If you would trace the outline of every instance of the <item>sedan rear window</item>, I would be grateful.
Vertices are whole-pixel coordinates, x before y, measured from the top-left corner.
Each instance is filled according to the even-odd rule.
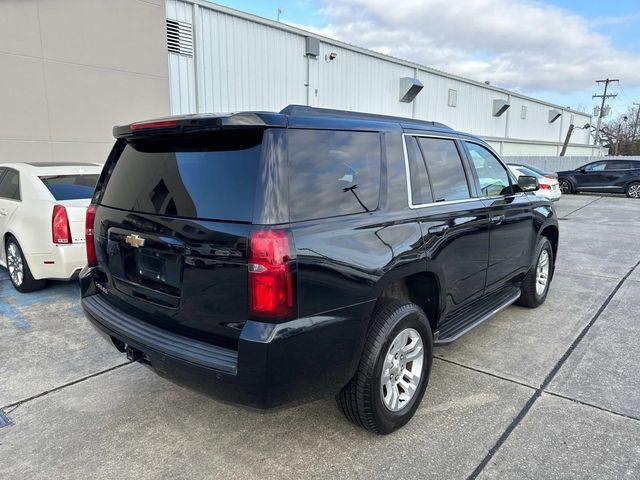
[[[64,175],[40,176],[40,179],[51,193],[57,201],[81,199],[90,199],[93,195],[94,189],[99,177],[99,174],[68,174]]]

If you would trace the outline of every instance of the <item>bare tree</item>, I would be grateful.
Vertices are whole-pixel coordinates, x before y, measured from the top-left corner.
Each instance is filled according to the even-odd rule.
[[[640,155],[640,127],[637,123],[639,117],[638,112],[639,106],[629,106],[626,112],[618,115],[605,123],[601,130],[601,137],[603,140],[603,144],[609,146],[609,152],[620,155]]]

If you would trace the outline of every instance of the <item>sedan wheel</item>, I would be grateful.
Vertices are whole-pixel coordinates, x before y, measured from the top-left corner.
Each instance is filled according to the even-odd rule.
[[[22,284],[24,279],[24,265],[21,253],[17,245],[13,242],[9,242],[7,249],[7,266],[10,278],[15,286],[19,288]]]

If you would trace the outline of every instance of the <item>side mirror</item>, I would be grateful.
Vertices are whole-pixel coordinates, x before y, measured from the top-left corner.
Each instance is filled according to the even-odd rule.
[[[536,177],[532,176],[519,176],[518,179],[518,186],[522,192],[528,192],[535,191],[539,190],[539,183]]]
[[[587,170],[583,167],[582,167],[577,170],[581,173],[585,173],[586,171]]]

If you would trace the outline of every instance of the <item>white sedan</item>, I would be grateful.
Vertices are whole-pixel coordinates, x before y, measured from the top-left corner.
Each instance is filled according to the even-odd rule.
[[[543,175],[538,172],[531,169],[526,166],[508,164],[509,168],[516,177],[517,178],[521,176],[533,176],[537,178],[540,187],[539,190],[535,191],[535,195],[554,201],[560,200],[562,194],[559,185],[558,179],[553,177],[552,175]]]
[[[47,279],[69,280],[75,278],[86,262],[85,241],[85,215],[102,167],[96,164],[44,163],[0,163],[0,233],[2,241],[0,252],[0,265],[7,268],[11,282],[18,291],[27,292],[43,288]]]

